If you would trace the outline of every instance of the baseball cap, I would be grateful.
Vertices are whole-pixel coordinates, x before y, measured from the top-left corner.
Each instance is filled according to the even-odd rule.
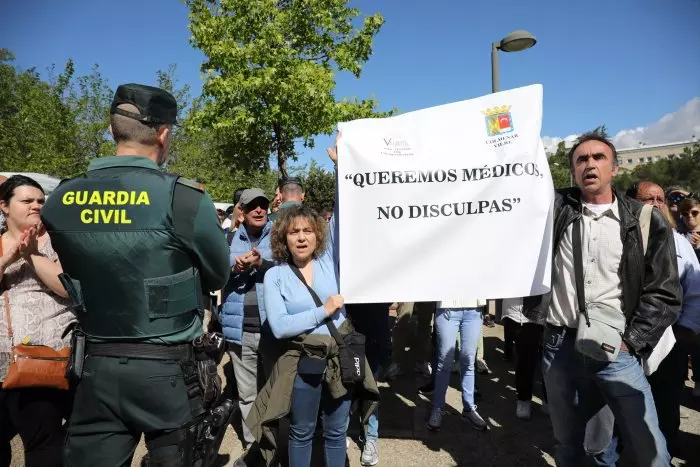
[[[262,189],[258,188],[251,188],[243,191],[240,197],[239,201],[242,206],[246,206],[254,200],[258,198],[264,198],[269,204],[269,200]]]
[[[116,91],[110,109],[110,114],[117,114],[140,121],[144,123],[167,124],[175,124],[177,115],[177,103],[174,97],[166,91],[160,88],[132,83],[120,85]],[[131,104],[138,108],[139,113],[131,112],[117,108],[123,104]]]
[[[296,177],[287,177],[279,180],[278,186],[280,189],[284,186],[290,184],[294,184],[299,185],[303,190],[303,186],[300,178]]]

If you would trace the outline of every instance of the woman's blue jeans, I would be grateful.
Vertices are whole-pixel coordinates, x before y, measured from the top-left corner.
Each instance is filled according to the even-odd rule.
[[[323,382],[324,374],[297,375],[294,384],[291,406],[291,419],[289,435],[289,457],[290,467],[307,467],[311,465],[313,439],[320,407],[322,410],[322,416],[324,444],[325,466],[330,467],[344,467],[346,458],[346,435],[351,402],[348,396],[337,399],[332,399]]]
[[[475,362],[477,349],[482,323],[482,314],[483,308],[462,308],[458,309],[438,309],[435,319],[437,342],[437,363],[435,373],[435,390],[432,401],[432,407],[442,409],[445,404],[445,397],[449,382],[452,365],[454,361],[456,337],[460,333],[460,372],[463,406],[465,413],[474,410]]]

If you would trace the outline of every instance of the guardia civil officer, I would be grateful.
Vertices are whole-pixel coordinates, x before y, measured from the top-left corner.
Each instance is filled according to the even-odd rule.
[[[74,410],[71,416],[63,459],[66,466],[129,466],[141,434],[145,434],[150,465],[190,465],[182,453],[189,442],[187,424],[203,413],[201,389],[192,373],[192,339],[202,334],[203,303],[201,293],[220,289],[229,277],[228,248],[212,201],[197,183],[162,171],[158,168],[166,161],[177,107],[174,97],[162,89],[136,84],[125,84],[118,87],[111,107],[110,130],[116,143],[116,156],[94,159],[85,174],[60,184],[46,204],[41,214],[67,277],[63,279],[71,293],[81,327],[86,336],[86,355],[81,379],[77,385]]]

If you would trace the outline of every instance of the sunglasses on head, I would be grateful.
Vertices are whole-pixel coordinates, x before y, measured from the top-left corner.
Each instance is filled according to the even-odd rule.
[[[672,203],[677,204],[686,199],[686,195],[676,193],[669,195],[668,200]]]
[[[692,192],[689,193],[684,195],[685,194],[677,193],[671,194],[667,199],[673,204],[677,204],[686,199],[692,198],[695,199],[700,199],[700,194]]]

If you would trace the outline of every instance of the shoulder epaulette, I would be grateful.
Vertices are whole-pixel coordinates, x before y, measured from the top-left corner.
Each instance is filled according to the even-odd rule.
[[[189,187],[204,193],[204,185],[194,180],[183,177],[178,177],[177,182],[178,183]]]

